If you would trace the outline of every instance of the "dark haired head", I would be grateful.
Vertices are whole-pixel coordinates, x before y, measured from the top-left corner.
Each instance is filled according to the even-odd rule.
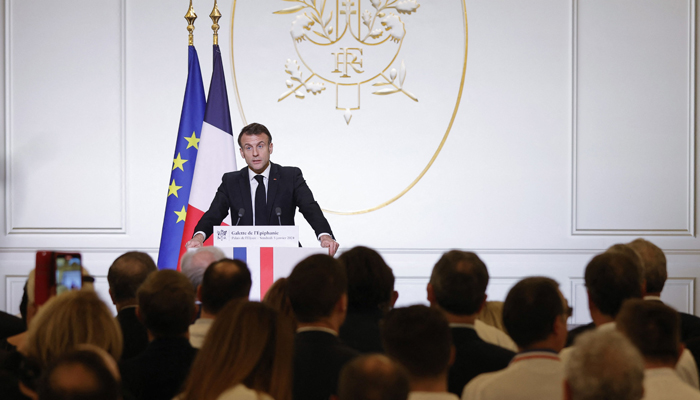
[[[168,337],[179,336],[187,331],[194,315],[194,307],[195,295],[192,286],[187,278],[182,274],[173,270],[161,270],[151,274],[141,286],[137,292],[139,312],[146,328],[157,337]]]
[[[547,339],[554,331],[554,325],[557,318],[564,318],[566,310],[556,281],[545,277],[530,277],[520,281],[510,290],[504,303],[503,312],[503,322],[508,333],[515,343],[521,348],[527,348],[537,342]]]
[[[627,336],[630,340],[640,351],[646,360],[673,365],[677,362],[679,356],[680,336],[680,318],[678,312],[660,302],[650,301],[639,299],[630,299],[624,303],[616,319],[616,327]]]
[[[264,125],[257,123],[251,123],[243,128],[239,134],[237,141],[240,148],[241,144],[241,139],[243,135],[258,135],[263,134],[267,135],[268,139],[268,145],[272,143],[272,138],[270,133],[268,129]]]
[[[49,366],[42,377],[39,386],[38,395],[40,400],[116,400],[121,398],[121,386],[119,382],[106,365],[101,356],[92,351],[86,350],[79,350],[64,354]]]
[[[667,261],[664,252],[656,245],[642,238],[639,238],[627,244],[627,245],[636,251],[641,258],[644,268],[644,276],[646,283],[647,293],[659,293],[663,290],[667,277]]]
[[[362,246],[358,246],[343,253],[339,258],[340,262],[344,265],[347,274],[348,286],[348,308],[358,310],[373,310],[380,309],[387,310],[394,290],[394,275],[391,269],[376,251]]]
[[[445,316],[438,310],[421,305],[415,305],[408,307],[394,309],[387,314],[381,329],[382,342],[387,355],[396,360],[406,368],[412,377],[421,378],[430,378],[439,376],[447,370],[451,356],[452,338],[449,324]]]
[[[320,254],[311,256],[298,263],[289,276],[287,292],[294,313],[298,321],[304,323],[316,322],[331,315],[335,306],[343,295],[347,293],[347,280],[345,271],[340,262],[329,256]]]
[[[109,269],[107,277],[112,297],[115,303],[123,302],[135,299],[138,288],[145,280],[150,273],[157,271],[157,267],[152,258],[146,253],[136,251],[132,251],[119,256],[112,264]]]
[[[239,260],[223,259],[213,263],[208,267],[204,273],[200,291],[202,306],[209,313],[216,314],[232,299],[248,298],[252,284],[250,271],[245,263]]]
[[[590,300],[601,313],[614,318],[619,311],[625,299],[642,298],[642,279],[639,267],[630,257],[620,252],[605,252],[594,257],[587,266],[585,272],[585,283]]]
[[[453,250],[444,254],[436,264],[433,269],[430,280],[436,302],[440,308],[452,314],[463,315],[471,315],[478,312],[485,299],[485,293],[489,278],[488,272],[484,263],[475,253]]]
[[[383,355],[377,354],[371,354],[358,357],[346,364],[341,371],[338,387],[338,400],[407,400],[410,388],[408,375],[404,367]]]

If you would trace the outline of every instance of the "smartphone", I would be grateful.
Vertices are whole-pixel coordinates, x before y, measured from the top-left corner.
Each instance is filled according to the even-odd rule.
[[[72,290],[79,290],[82,285],[82,270],[81,255],[78,253],[67,253],[55,252],[54,257],[55,277],[56,295]]]
[[[36,307],[43,304],[52,296],[52,289],[55,285],[55,277],[53,265],[54,252],[48,251],[39,251],[36,253],[35,274],[35,301]]]

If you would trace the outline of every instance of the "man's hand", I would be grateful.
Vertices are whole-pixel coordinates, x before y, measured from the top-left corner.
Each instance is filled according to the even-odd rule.
[[[201,233],[197,233],[192,239],[187,242],[186,242],[185,246],[187,249],[192,248],[197,248],[202,247],[203,243],[205,239],[203,235]]]
[[[339,243],[334,240],[333,239],[330,235],[323,235],[320,237],[321,247],[330,249],[329,250],[329,254],[330,256],[334,256],[339,247]]]

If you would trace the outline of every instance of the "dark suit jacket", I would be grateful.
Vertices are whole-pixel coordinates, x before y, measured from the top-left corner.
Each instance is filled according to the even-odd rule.
[[[123,361],[130,359],[144,351],[149,343],[147,331],[143,324],[137,319],[135,307],[123,308],[118,314],[117,319],[121,328],[123,336],[123,350],[121,359]]]
[[[467,327],[451,327],[453,343],[456,350],[456,355],[454,364],[450,368],[448,378],[448,390],[461,398],[463,389],[469,381],[478,375],[483,373],[497,371],[506,368],[516,353],[501,347],[491,344],[484,341],[480,338],[475,330]]]
[[[595,324],[592,322],[586,325],[582,325],[568,331],[567,339],[565,347],[573,346],[575,340],[577,336],[585,332],[592,330],[596,328]]]
[[[339,332],[339,336],[342,342],[361,353],[382,353],[384,352],[381,340],[379,324],[383,317],[382,311],[378,309],[374,310],[356,310],[349,308],[344,323],[341,327]]]
[[[124,389],[136,399],[151,400],[171,400],[181,390],[197,352],[190,344],[188,339],[183,337],[174,338],[158,338],[149,343],[144,352],[133,358],[120,363],[120,369]]]
[[[269,225],[278,225],[279,222],[275,210],[278,206],[281,210],[281,225],[293,225],[297,206],[317,235],[324,233],[332,234],[330,227],[319,205],[314,199],[313,195],[306,183],[299,168],[295,167],[283,167],[271,162],[267,193],[267,210]],[[230,211],[232,219],[232,225],[236,224],[239,209],[244,208],[245,212],[237,225],[249,226],[253,224],[253,218],[251,190],[248,170],[247,166],[241,170],[224,174],[220,185],[208,211],[204,214],[195,228],[195,232],[204,232],[208,238],[213,232],[213,227],[219,225]]]
[[[337,388],[340,371],[345,363],[356,357],[358,353],[344,344],[335,336],[329,333],[320,331],[308,331],[295,334],[295,340],[293,382],[293,400],[328,400],[330,395],[337,393]]]
[[[687,342],[687,341],[696,337],[700,337],[700,318],[694,315],[689,314],[681,312],[679,312],[680,319],[681,339],[682,342]],[[663,302],[659,300],[654,299],[650,299],[647,301],[654,301],[659,302],[663,304]]]

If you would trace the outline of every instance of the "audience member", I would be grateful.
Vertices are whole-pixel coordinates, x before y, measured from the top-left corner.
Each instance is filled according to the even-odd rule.
[[[348,309],[346,319],[339,332],[340,339],[349,346],[362,353],[383,352],[379,330],[379,323],[386,313],[392,308],[398,297],[398,293],[394,289],[395,278],[391,269],[377,252],[367,247],[358,246],[343,253],[339,258],[345,269],[348,281]]]
[[[136,309],[137,305],[136,292],[150,273],[157,271],[157,267],[151,256],[142,252],[132,251],[119,256],[110,266],[107,277],[110,297],[117,310],[117,319],[122,330],[124,346],[122,356],[122,360],[130,359],[143,351],[148,343],[148,335],[146,329],[136,316]]]
[[[434,266],[427,289],[428,299],[433,307],[441,311],[449,322],[453,342],[456,349],[456,357],[449,371],[449,391],[459,396],[467,383],[479,374],[496,371],[506,368],[515,353],[499,346],[486,342],[478,336],[474,326],[478,314],[485,304],[486,298],[486,289],[489,277],[485,264],[473,253],[454,250],[444,254]]]
[[[262,301],[265,304],[271,307],[282,314],[288,316],[294,323],[296,329],[296,319],[289,300],[288,293],[288,279],[283,277],[274,282],[267,291]]]
[[[416,305],[404,308],[398,308],[391,311],[386,315],[381,331],[383,344],[387,355],[405,367],[408,373],[410,387],[409,400],[436,399],[459,399],[456,395],[448,392],[448,375],[449,367],[454,358],[454,348],[448,321],[440,311],[421,305]]]
[[[644,239],[640,238],[628,243],[628,246],[635,250],[640,256],[643,262],[646,285],[646,294],[644,299],[658,302],[662,302],[660,297],[667,279],[667,264],[664,252],[659,247]],[[679,312],[681,328],[681,340],[685,342],[691,339],[700,337],[700,318],[694,315]]]
[[[620,333],[614,330],[596,330],[582,334],[576,341],[570,359],[566,366],[565,373],[565,400],[640,400],[643,395],[644,364],[641,356],[635,347]]]
[[[340,371],[344,364],[359,354],[356,351],[345,345],[338,339],[338,332],[345,318],[347,307],[347,280],[345,271],[340,262],[327,255],[313,255],[300,262],[293,270],[288,278],[288,296],[297,321],[297,333],[295,339],[293,382],[293,400],[328,400],[329,396],[337,393],[338,379]]]
[[[345,365],[340,374],[337,400],[406,400],[410,391],[408,374],[403,366],[380,354],[371,354],[358,357]]]
[[[562,381],[564,376],[564,367],[557,353],[563,348],[566,340],[568,311],[565,300],[558,288],[558,284],[553,279],[542,277],[532,277],[521,280],[510,290],[504,303],[503,320],[506,330],[517,344],[520,350],[507,368],[501,371],[483,374],[472,380],[463,391],[463,399],[561,399],[563,395]]]
[[[75,350],[61,356],[49,366],[42,377],[38,392],[38,400],[116,400],[121,399],[121,392],[119,379],[105,362],[103,358],[94,351],[86,350]]]
[[[229,302],[221,309],[211,327],[208,338],[195,360],[183,394],[178,398],[182,400],[291,400],[292,367],[294,332],[289,318],[277,312],[268,306],[260,303],[237,300]]]
[[[252,282],[250,270],[242,260],[222,259],[211,264],[204,273],[201,285],[197,289],[197,297],[200,301],[202,306],[201,316],[189,328],[189,336],[190,344],[196,348],[201,348],[207,332],[219,311],[232,299],[248,299]]]
[[[196,354],[196,349],[192,348],[187,337],[188,328],[195,314],[194,291],[188,279],[179,272],[172,270],[161,270],[149,275],[137,292],[138,307],[137,314],[148,330],[150,342],[145,350],[135,357],[120,364],[120,369],[125,389],[137,399],[170,400],[179,392]]]
[[[473,323],[475,330],[480,338],[485,341],[512,351],[517,351],[517,346],[505,332],[476,318]],[[481,264],[486,272],[486,285],[488,285],[488,272],[484,263],[473,253],[454,250],[444,254],[440,260],[457,260],[450,262],[455,263],[464,258],[475,259],[477,263]],[[428,300],[432,306],[435,306],[435,299],[431,299],[430,295],[431,289],[428,288],[429,297]],[[469,296],[478,296],[478,293],[470,293]],[[478,311],[473,315],[477,318]],[[433,284],[431,276],[431,281],[428,286]],[[484,288],[484,299],[486,299],[485,290]]]
[[[643,269],[638,257],[634,258],[622,251],[608,251],[598,255],[591,260],[585,269],[585,280],[589,301],[589,309],[593,322],[598,330],[615,330],[614,321],[624,301],[629,299],[642,298],[644,284]],[[690,352],[684,351],[676,367],[677,372],[683,380],[695,388],[700,387],[700,379],[697,366]],[[560,355],[566,364],[571,348],[567,348]]]
[[[212,246],[204,246],[206,247],[201,247],[196,250],[189,250],[183,255],[180,264],[180,269],[190,282],[195,293],[199,285],[201,285],[204,273],[207,267],[216,261],[226,258],[226,257],[222,250]]]
[[[640,351],[645,362],[644,399],[653,400],[671,399],[676,400],[690,399],[700,400],[700,392],[681,380],[674,369],[683,349],[680,339],[680,319],[677,312],[671,308],[659,302],[634,299],[625,302],[616,320],[616,326]]]

